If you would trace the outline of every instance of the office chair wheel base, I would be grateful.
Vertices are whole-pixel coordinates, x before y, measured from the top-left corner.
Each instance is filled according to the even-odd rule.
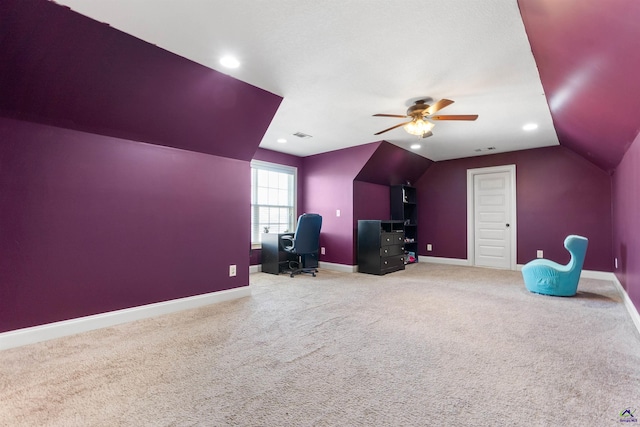
[[[311,274],[313,275],[311,276],[316,277],[316,274],[314,273]]]

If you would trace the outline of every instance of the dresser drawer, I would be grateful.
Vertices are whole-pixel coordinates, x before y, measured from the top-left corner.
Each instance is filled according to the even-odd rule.
[[[400,255],[400,256],[404,255],[404,247],[400,245],[396,244],[395,245],[383,246],[380,249],[380,256],[383,257],[397,256]]]
[[[402,256],[398,256],[382,257],[380,260],[380,273],[383,274],[399,270],[404,268],[405,265],[404,262],[405,259],[403,254]]]
[[[398,245],[398,244],[402,245],[404,241],[404,233],[400,232],[395,232],[391,233],[381,233],[380,237],[382,242],[380,242],[381,246]]]

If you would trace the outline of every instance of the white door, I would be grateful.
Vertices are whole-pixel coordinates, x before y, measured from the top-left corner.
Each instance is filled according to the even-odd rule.
[[[513,211],[515,203],[512,190],[514,174],[509,170],[492,172],[488,169],[485,174],[480,170],[473,174],[473,264],[477,266],[507,269],[514,268],[513,264],[515,240],[515,228]]]

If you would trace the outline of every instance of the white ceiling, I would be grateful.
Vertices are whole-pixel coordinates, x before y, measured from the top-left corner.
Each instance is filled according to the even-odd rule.
[[[305,156],[372,142],[383,139],[406,149],[415,142],[423,144],[417,153],[435,161],[554,145],[558,142],[537,69],[523,25],[516,0],[428,0],[416,1],[380,0],[182,0],[56,0],[73,10],[177,54],[283,97],[283,101],[261,143],[261,147],[300,156]],[[438,114],[479,114],[474,122],[437,121],[431,138],[419,139],[399,128],[376,137],[374,133],[400,123],[402,119],[371,117],[376,113],[404,114],[413,101],[422,98],[455,100]],[[243,63],[239,69],[227,70],[218,64],[224,54],[233,54]],[[524,132],[521,126],[533,122],[540,126],[535,132]],[[292,135],[300,131],[313,137],[304,140]],[[475,152],[488,147],[496,147],[493,151]],[[284,145],[275,141],[279,138],[288,139]],[[251,111],[246,112],[250,124]]]

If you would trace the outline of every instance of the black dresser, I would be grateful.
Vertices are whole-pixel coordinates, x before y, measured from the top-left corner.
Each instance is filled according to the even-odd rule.
[[[358,227],[357,255],[358,261],[358,272],[381,275],[396,271],[405,269],[404,232],[404,221],[358,220]]]

